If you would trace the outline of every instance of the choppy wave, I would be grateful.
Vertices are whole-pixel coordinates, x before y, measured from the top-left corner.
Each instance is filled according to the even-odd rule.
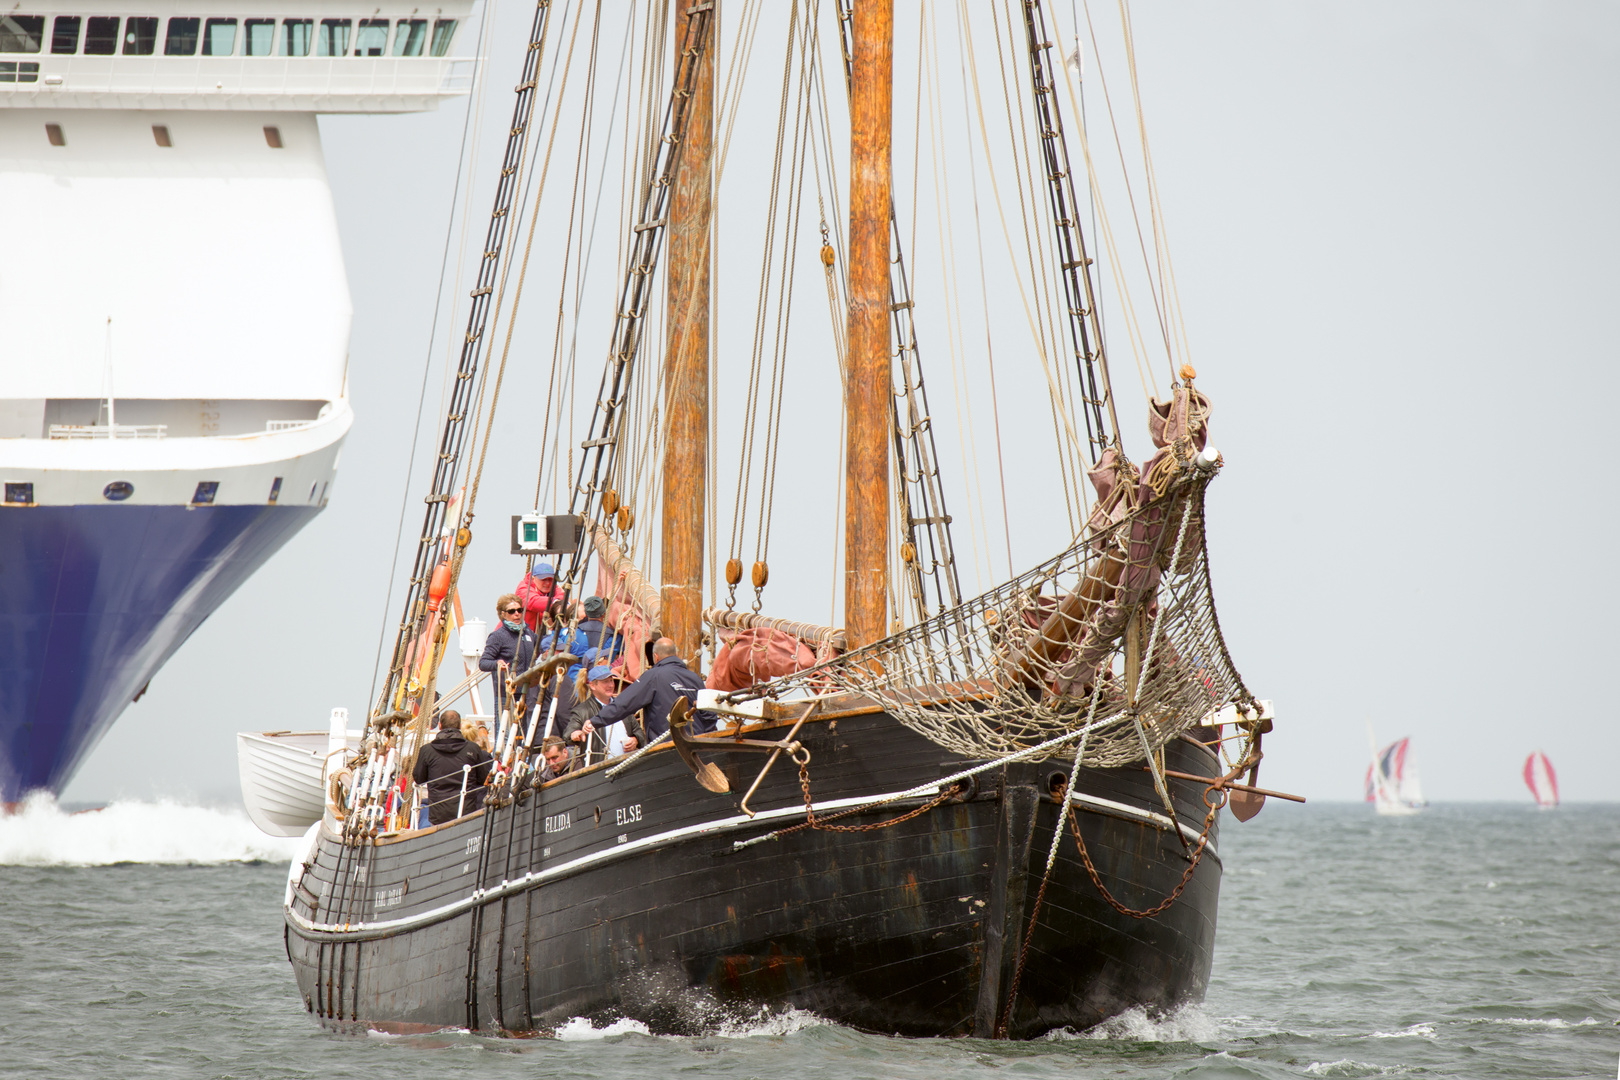
[[[29,798],[18,813],[0,817],[0,865],[87,866],[127,863],[192,864],[290,860],[300,841],[296,838],[276,838],[262,833],[241,810],[204,807],[162,800],[155,802],[118,801],[98,810],[73,813],[62,810],[52,796],[41,792]]]
[[[1194,1043],[1216,1041],[1220,1036],[1219,1025],[1199,1006],[1189,1004],[1167,1013],[1151,1013],[1143,1007],[1136,1007],[1082,1032],[1066,1028],[1047,1033],[1046,1039],[1059,1041],[1070,1039],[1134,1042]]]
[[[584,1017],[574,1017],[556,1030],[556,1037],[564,1041],[586,1041],[633,1033],[645,1035],[649,1033],[647,1026],[639,1021],[626,1018],[615,1020],[601,1027],[594,1026],[590,1020]]]
[[[755,1016],[730,1018],[715,1024],[708,1037],[739,1039],[758,1037],[782,1037],[810,1028],[836,1025],[812,1012],[794,1008],[784,1010],[761,1008]],[[629,1034],[649,1035],[649,1028],[640,1021],[623,1017],[598,1027],[585,1017],[574,1017],[555,1031],[556,1037],[565,1041],[585,1041]],[[681,1039],[687,1036],[659,1036],[663,1038]]]
[[[1303,1069],[1307,1075],[1324,1077],[1345,1078],[1356,1078],[1380,1076],[1389,1074],[1392,1070],[1378,1065],[1346,1059],[1330,1062],[1312,1062]]]

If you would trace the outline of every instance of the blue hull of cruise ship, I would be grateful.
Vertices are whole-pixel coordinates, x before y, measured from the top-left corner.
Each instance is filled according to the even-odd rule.
[[[319,511],[319,506],[81,506],[0,509],[0,802],[14,803],[36,788],[58,793],[100,738],[180,645],[234,590]],[[227,688],[202,688],[225,704],[231,699]]]

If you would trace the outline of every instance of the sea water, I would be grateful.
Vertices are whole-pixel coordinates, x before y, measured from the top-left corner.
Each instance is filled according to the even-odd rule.
[[[38,801],[18,816],[0,819],[0,1074],[32,1077],[310,1077],[778,1078],[945,1080],[1002,1075],[1010,1080],[1105,1077],[1612,1077],[1620,1067],[1620,805],[1569,806],[1547,813],[1512,805],[1440,806],[1412,818],[1380,819],[1367,806],[1269,806],[1251,823],[1224,822],[1220,846],[1225,865],[1216,956],[1207,1000],[1165,1015],[1128,1014],[1087,1032],[1061,1032],[1033,1043],[901,1039],[853,1031],[797,1011],[729,1022],[703,1038],[654,1037],[628,1019],[600,1028],[578,1019],[546,1039],[502,1039],[453,1032],[411,1038],[324,1032],[304,1010],[283,951],[280,906],[290,842],[264,837],[238,812],[163,804],[120,804],[79,816]]]

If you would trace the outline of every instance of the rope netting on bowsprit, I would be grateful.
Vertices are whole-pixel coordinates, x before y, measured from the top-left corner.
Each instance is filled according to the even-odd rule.
[[[1084,765],[1109,766],[1135,762],[1230,703],[1247,710],[1257,705],[1231,661],[1220,630],[1210,582],[1204,523],[1204,493],[1220,467],[1220,457],[1203,446],[1208,403],[1190,387],[1177,389],[1172,403],[1154,403],[1166,422],[1154,432],[1161,449],[1140,471],[1110,450],[1090,473],[1099,495],[1082,541],[1043,564],[972,600],[864,648],[740,695],[779,697],[849,691],[874,699],[902,723],[949,750],[977,760],[1016,753],[1086,726]],[[1073,756],[1073,748],[1060,745],[1047,756]]]

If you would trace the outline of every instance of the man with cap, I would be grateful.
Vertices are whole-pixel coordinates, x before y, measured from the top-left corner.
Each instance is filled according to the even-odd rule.
[[[602,596],[591,596],[582,603],[584,618],[578,625],[578,631],[586,636],[588,647],[598,649],[598,656],[606,655],[609,664],[617,658],[623,647],[623,638],[605,622],[609,604]]]
[[[563,733],[563,738],[580,746],[590,762],[615,752],[611,730],[612,725],[597,725],[595,721],[603,706],[611,700],[618,685],[612,667],[600,663],[587,672],[588,694],[574,706],[569,722]],[[624,733],[618,752],[634,751],[642,742],[642,729],[634,714],[619,722]]]
[[[677,654],[675,644],[668,638],[661,638],[653,645],[652,656],[654,663],[633,684],[600,708],[593,722],[601,729],[616,721],[627,720],[639,711],[644,710],[643,732],[649,743],[668,730],[668,717],[677,697],[684,697],[695,706],[698,691],[706,688],[704,679],[691,670]],[[713,731],[716,725],[715,714],[705,711],[695,712],[689,730],[691,734]]]
[[[557,586],[555,568],[549,562],[541,561],[534,564],[532,570],[513,591],[524,609],[524,619],[530,630],[539,633],[540,622],[553,601],[562,600],[562,592]]]
[[[461,732],[461,715],[456,711],[447,709],[439,714],[438,736],[423,747],[418,755],[412,774],[414,783],[426,785],[429,823],[435,825],[454,820],[458,815],[458,808],[465,814],[483,808],[484,783],[490,772],[493,762],[492,756],[464,738]]]

